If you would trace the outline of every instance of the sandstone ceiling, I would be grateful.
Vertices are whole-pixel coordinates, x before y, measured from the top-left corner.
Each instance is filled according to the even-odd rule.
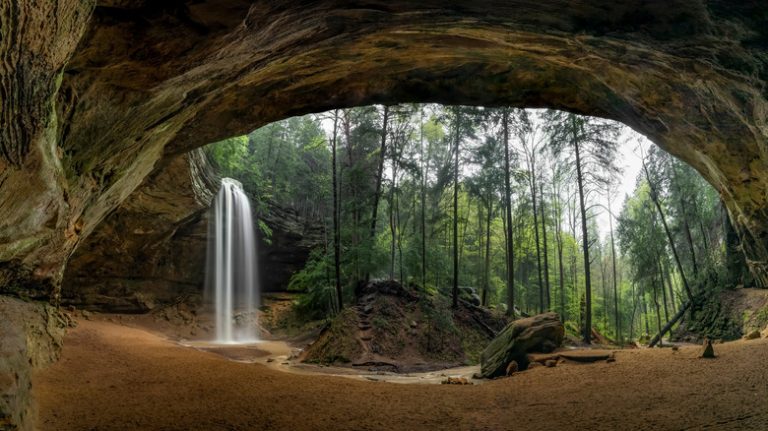
[[[180,0],[163,2],[146,0],[7,0],[0,7],[0,291],[56,296],[66,260],[102,219],[124,201],[154,168],[191,149],[293,115],[370,103],[431,102],[556,108],[621,120],[700,171],[720,193],[743,240],[746,257],[759,282],[768,284],[768,10],[757,1],[655,0],[615,1],[529,0],[452,2],[438,1],[297,1]]]

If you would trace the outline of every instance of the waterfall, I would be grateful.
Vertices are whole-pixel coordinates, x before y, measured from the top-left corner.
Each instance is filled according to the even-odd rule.
[[[256,329],[256,312],[260,298],[257,277],[256,245],[250,203],[239,182],[229,178],[223,178],[212,211],[212,219],[209,224],[209,232],[206,297],[212,303],[215,316],[215,342],[224,344],[245,343],[259,341]]]

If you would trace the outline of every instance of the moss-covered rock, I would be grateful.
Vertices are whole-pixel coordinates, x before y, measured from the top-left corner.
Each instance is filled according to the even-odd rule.
[[[564,327],[556,313],[550,312],[511,322],[499,335],[494,338],[481,355],[481,371],[480,375],[484,378],[493,378],[506,375],[508,366],[513,360],[517,365],[517,369],[524,370],[528,367],[529,361],[528,354],[536,352],[546,353],[550,352],[561,345],[564,335]]]

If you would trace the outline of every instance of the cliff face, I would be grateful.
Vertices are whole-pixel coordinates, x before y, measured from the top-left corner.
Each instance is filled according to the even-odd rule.
[[[194,150],[187,154],[173,158],[169,163],[160,166],[112,213],[86,239],[69,260],[62,285],[62,303],[99,311],[137,313],[146,312],[158,306],[181,302],[194,306],[200,304],[204,289],[210,203],[218,189],[219,180],[202,150]],[[293,210],[270,204],[263,220],[273,233],[269,242],[259,237],[259,274],[262,292],[284,291],[293,273],[303,268],[311,250],[323,243],[322,227],[306,221]]]
[[[198,302],[202,293],[205,275],[208,207],[218,188],[218,179],[209,165],[202,150],[195,150],[158,167],[128,199],[102,222],[77,250],[69,261],[65,272],[62,293],[62,302],[85,308],[116,312],[146,312],[157,305],[183,301]]]
[[[412,101],[558,108],[621,120],[700,171],[719,191],[740,234],[747,260],[759,284],[768,285],[768,28],[767,10],[758,2],[689,0],[655,1],[578,1],[480,0],[471,2],[403,1],[318,2],[221,0],[162,2],[139,0],[14,0],[0,4],[0,95],[0,291],[58,300],[65,262],[106,216],[117,209],[150,174],[171,165],[175,157],[201,145],[292,115],[354,105]]]
[[[325,239],[322,225],[319,221],[308,220],[292,209],[279,207],[273,204],[269,206],[269,212],[262,217],[264,222],[273,231],[268,244],[261,237],[259,243],[259,265],[261,286],[264,292],[274,292],[285,291],[292,275],[303,268],[312,250],[323,246]]]

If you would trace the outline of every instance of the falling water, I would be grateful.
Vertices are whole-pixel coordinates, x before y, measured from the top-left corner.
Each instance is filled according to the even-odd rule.
[[[256,310],[258,306],[259,296],[256,265],[255,240],[252,215],[249,201],[240,182],[224,177],[213,207],[213,219],[209,226],[208,263],[207,271],[208,281],[207,296],[214,306],[216,338],[215,342],[224,344],[245,343],[258,341],[256,326]]]

